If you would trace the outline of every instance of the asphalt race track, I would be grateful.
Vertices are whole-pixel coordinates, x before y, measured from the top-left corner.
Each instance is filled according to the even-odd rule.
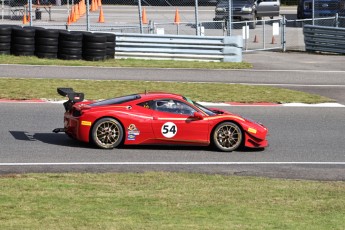
[[[226,107],[230,110],[266,124],[270,131],[269,139],[270,145],[265,151],[246,149],[230,153],[217,152],[210,148],[174,146],[162,147],[155,146],[123,147],[119,149],[109,150],[96,149],[92,146],[72,140],[63,134],[55,134],[50,131],[57,127],[62,127],[62,115],[64,110],[61,104],[39,103],[1,103],[0,112],[2,118],[0,132],[1,143],[0,148],[0,173],[49,172],[73,172],[77,171],[88,172],[134,171],[134,172],[159,170],[233,174],[240,175],[256,175],[272,177],[336,180],[345,180],[345,142],[342,134],[345,129],[345,122],[340,122],[344,116],[344,108],[312,108],[278,107]]]
[[[246,149],[230,153],[217,152],[209,148],[173,146],[164,147],[158,146],[145,146],[105,150],[97,149],[87,144],[80,143],[70,139],[63,134],[55,134],[51,132],[54,128],[63,126],[63,108],[61,104],[43,103],[0,103],[1,122],[0,127],[0,173],[53,172],[118,172],[171,171],[214,173],[300,179],[335,180],[345,180],[345,150],[344,131],[345,108],[323,107],[319,108],[301,107],[229,107],[223,108],[264,123],[271,130],[268,138],[270,146],[263,151]],[[309,56],[301,54],[289,55],[282,61],[282,54],[278,53],[275,58],[265,56],[270,52],[258,55],[246,56],[255,67],[251,70],[218,71],[188,70],[137,69],[72,67],[12,66],[1,65],[0,77],[39,77],[89,79],[169,80],[184,81],[215,81],[231,83],[262,84],[308,91],[332,97],[341,104],[345,104],[345,69],[342,56]],[[273,61],[270,63],[263,62],[264,58]],[[288,60],[298,60],[286,65]]]

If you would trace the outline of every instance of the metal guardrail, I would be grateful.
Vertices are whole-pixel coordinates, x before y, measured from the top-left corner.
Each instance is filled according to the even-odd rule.
[[[304,39],[306,48],[306,51],[312,51],[327,52],[345,54],[345,28],[329,27],[320,26],[304,25],[303,31],[304,35]]]
[[[168,60],[182,60],[205,61],[237,62],[242,62],[242,53],[243,41],[241,36],[233,36],[229,37],[217,36],[209,36],[205,37],[201,36],[186,36],[145,34],[116,34],[115,59],[128,58],[145,59]]]

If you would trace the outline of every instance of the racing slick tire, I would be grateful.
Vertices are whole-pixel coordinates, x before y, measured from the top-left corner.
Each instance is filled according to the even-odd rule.
[[[242,145],[243,141],[243,134],[242,130],[239,125],[233,122],[223,122],[219,124],[218,124],[214,130],[212,134],[212,140],[214,145],[217,149],[221,151],[228,152],[234,151],[240,147]]]
[[[124,132],[121,124],[116,120],[112,118],[102,118],[95,123],[91,131],[91,139],[95,145],[101,148],[106,149],[111,149],[116,147],[121,143],[124,136]]]

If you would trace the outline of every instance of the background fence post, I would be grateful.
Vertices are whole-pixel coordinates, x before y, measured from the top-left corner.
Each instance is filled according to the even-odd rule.
[[[140,33],[141,34],[143,34],[143,28],[142,15],[142,11],[141,0],[138,0],[138,4],[139,18]]]
[[[29,25],[32,26],[32,0],[27,1],[29,2]]]
[[[231,1],[233,0],[228,0],[228,17],[227,32],[227,36],[231,36],[232,32],[231,30],[232,26],[232,3]]]
[[[87,26],[86,30],[89,31],[90,31],[90,7],[89,0],[86,0],[86,28]]]
[[[2,1],[2,7],[1,5],[2,9],[2,20],[4,20],[4,2],[6,1]]]
[[[336,13],[335,18],[335,27],[338,27],[339,25],[339,17],[338,13]]]
[[[195,19],[196,31],[196,35],[199,36],[200,36],[199,27],[198,11],[198,0],[195,0]]]
[[[286,26],[287,22],[286,24],[286,18],[284,14],[282,20],[281,18],[282,22],[282,40],[283,52],[286,52]]]

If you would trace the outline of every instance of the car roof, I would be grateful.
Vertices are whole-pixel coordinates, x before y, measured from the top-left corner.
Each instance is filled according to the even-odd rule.
[[[145,92],[147,93],[143,93],[139,94],[143,100],[147,100],[159,98],[171,98],[183,100],[184,97],[181,95],[172,93],[162,92]]]

